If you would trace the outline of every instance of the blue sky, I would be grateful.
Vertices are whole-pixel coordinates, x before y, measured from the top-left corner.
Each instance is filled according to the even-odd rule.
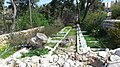
[[[53,0],[41,0],[37,3],[40,7],[40,5],[48,3],[52,1]],[[109,2],[113,0],[111,0],[102,0],[105,2]],[[5,2],[9,1],[11,0],[5,0]],[[7,4],[5,3],[5,5],[9,5]]]
[[[52,1],[53,0],[41,0],[36,4],[40,5],[48,3]]]
[[[41,0],[36,4],[40,5],[48,3],[52,1],[53,0]],[[8,5],[6,2],[9,2],[11,0],[5,0],[5,6],[6,5]]]
[[[103,2],[109,2],[114,0],[103,0]]]

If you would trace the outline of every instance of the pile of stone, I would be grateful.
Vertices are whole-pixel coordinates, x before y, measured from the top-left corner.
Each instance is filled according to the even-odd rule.
[[[0,61],[0,67],[120,67],[120,48],[117,49],[113,50],[110,50],[106,49],[106,51],[100,51],[94,52],[90,51],[90,52],[84,54],[80,54],[73,52],[67,52],[63,54],[60,54],[56,55],[56,54],[51,56],[47,55],[41,56],[25,57],[26,58],[14,57],[16,56],[5,59],[0,59],[1,63]]]
[[[111,50],[107,49],[104,51],[90,52],[87,54],[86,53],[86,57],[88,58],[88,64],[92,65],[94,67],[120,67],[120,48],[116,48],[118,49]]]
[[[67,53],[69,54],[58,55],[54,55],[50,56],[46,55],[47,56],[40,56],[42,57],[38,56],[29,57],[21,58],[23,59],[18,58],[4,59],[6,60],[0,59],[1,63],[0,61],[0,67],[82,67],[83,64],[79,61],[77,60],[75,60],[75,55],[74,54],[76,53]]]
[[[5,59],[0,59],[0,67],[120,67],[120,48],[119,48],[112,50],[107,49],[100,51],[100,50],[95,52],[91,51],[89,51],[86,53],[80,52],[82,53],[70,52],[65,52],[62,54],[55,54],[51,56],[52,55],[37,56],[29,57],[21,58],[21,53],[28,53],[26,52],[30,51],[25,48],[23,48],[23,49],[17,52],[9,57]]]
[[[112,50],[110,52],[111,54],[108,61],[106,65],[106,67],[120,67],[120,48],[116,48],[118,49]]]

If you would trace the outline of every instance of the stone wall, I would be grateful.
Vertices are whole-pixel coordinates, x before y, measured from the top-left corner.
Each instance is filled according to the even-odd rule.
[[[44,27],[38,27],[30,29],[17,32],[15,32],[7,34],[0,35],[0,46],[5,46],[5,44],[11,44],[16,45],[21,43],[25,43],[27,39],[32,38],[30,37],[36,36],[34,35],[38,32],[42,32],[44,29]]]

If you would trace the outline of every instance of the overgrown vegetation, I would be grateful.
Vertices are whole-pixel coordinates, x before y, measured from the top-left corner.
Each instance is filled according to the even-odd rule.
[[[115,23],[113,25],[114,29],[112,28],[111,30],[111,28],[103,30],[103,28],[99,33],[99,37],[98,37],[100,42],[102,42],[107,48],[111,48],[114,49],[118,47],[120,47],[119,44],[120,46],[120,22]],[[120,18],[120,2],[116,3],[112,6],[111,10],[112,8],[112,19],[116,19],[119,20]]]
[[[39,48],[32,50],[32,49],[27,53],[23,53],[21,58],[28,57],[36,56],[40,56],[43,55],[48,54],[49,50],[46,48]]]
[[[87,41],[96,41],[95,37],[89,36],[84,36]]]
[[[76,36],[76,29],[74,28],[73,27],[68,35],[71,36]]]
[[[101,48],[103,46],[98,42],[87,42],[87,45],[92,48]]]
[[[5,45],[7,46],[2,46],[0,49],[0,58],[3,58],[4,59],[8,57],[17,51],[17,48],[13,48],[15,47],[8,44]]]
[[[97,11],[90,13],[87,15],[85,20],[83,20],[85,21],[81,23],[82,27],[82,30],[86,30],[87,31],[93,35],[99,34],[97,33],[99,32],[101,28],[101,24],[102,22],[106,17],[106,13],[102,11],[98,10]]]
[[[114,27],[117,29],[109,29],[107,32],[111,42],[113,42],[113,45],[117,45],[117,47],[120,47],[120,22],[116,23]]]
[[[55,48],[53,47],[57,44],[55,43],[47,43],[46,46],[48,46],[52,48]]]
[[[112,9],[112,18],[115,19],[120,19],[120,2],[119,2],[115,4],[114,4],[111,9]]]
[[[35,12],[33,14],[32,12],[32,17],[33,21],[32,19],[33,23],[32,21],[32,27],[31,24],[28,19],[29,19],[29,13],[27,12],[26,11],[25,15],[21,16],[19,21],[18,21],[16,25],[17,25],[17,29],[15,30],[19,30],[17,31],[28,29],[34,27],[45,26],[49,26],[51,22],[50,19],[46,19],[45,16],[45,15],[35,11],[35,9],[31,11]]]

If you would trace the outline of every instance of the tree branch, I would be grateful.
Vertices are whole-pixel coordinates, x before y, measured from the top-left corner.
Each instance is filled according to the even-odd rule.
[[[86,17],[87,13],[88,13],[89,9],[91,6],[95,1],[96,0],[92,0],[92,2],[89,2],[89,0],[87,0],[87,5],[85,10],[84,15],[81,21],[82,23]]]

